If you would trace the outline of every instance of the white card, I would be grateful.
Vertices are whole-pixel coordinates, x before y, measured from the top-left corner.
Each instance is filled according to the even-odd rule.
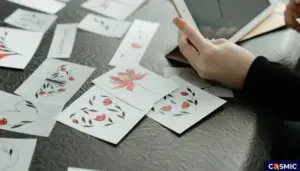
[[[76,36],[77,30],[77,24],[58,24],[56,27],[56,28],[49,52],[48,53],[48,58],[70,58],[73,48]]]
[[[109,65],[114,66],[118,66],[122,65],[126,66],[130,64],[138,64],[142,58],[147,49],[147,48],[151,41],[154,35],[158,29],[159,28],[159,24],[146,21],[139,20],[135,20],[120,45],[118,49],[115,53],[110,62]]]
[[[72,104],[59,115],[56,118],[56,120],[73,128],[85,133],[114,144],[118,144],[123,137],[143,118],[148,111],[140,111],[133,107],[114,97],[105,91],[96,86],[94,86]]]
[[[162,97],[178,88],[178,86],[173,82],[169,80],[165,79],[146,69],[140,66],[133,65],[126,67],[117,67],[92,81],[101,88],[131,105],[141,110],[144,110],[162,98]]]
[[[71,167],[69,167],[67,171],[99,171],[101,170],[96,170],[86,169]]]
[[[19,96],[14,95],[10,94],[0,91],[0,104],[2,104],[0,108],[0,129],[9,131],[22,133],[40,136],[47,137],[49,136],[56,122],[53,118],[63,109],[63,105],[59,105],[49,104],[44,103],[35,101],[30,101]]]
[[[92,14],[89,14],[79,23],[78,28],[94,33],[109,37],[122,38],[125,33],[128,29],[131,23],[124,21],[110,19],[96,15]]]
[[[204,91],[176,76],[174,76],[169,79],[179,84],[180,88],[170,94],[166,96],[158,102],[155,105],[152,109],[147,115],[154,120],[177,133],[180,134],[199,121],[221,106],[227,101],[214,96]]]
[[[0,66],[4,67],[20,69],[24,69],[35,53],[43,37],[43,34],[41,33],[34,32],[16,29],[12,29],[3,27],[0,27]]]
[[[47,13],[51,14],[55,14],[59,11],[65,7],[65,4],[61,2],[54,0],[6,0],[13,3],[14,3],[34,9]]]
[[[146,0],[89,0],[81,5],[82,7],[92,11],[100,14],[106,16],[120,20],[124,20],[126,18],[130,15],[142,5]]]
[[[30,11],[21,9],[18,9],[8,17],[6,18],[4,22],[14,26],[28,30],[45,33],[51,26],[55,21],[57,18],[57,16],[55,15],[44,14],[44,13]]]
[[[0,138],[0,162],[1,160],[0,169],[2,171],[28,171],[30,166],[31,161],[33,156],[37,140],[38,139],[18,139],[4,138]]]
[[[171,67],[168,67],[164,68],[164,77],[167,78],[172,77],[170,76],[176,75],[183,79],[200,88],[216,96],[220,97],[224,97],[229,98],[234,97],[233,91],[229,89],[212,82],[200,78],[200,76],[191,68],[181,68]]]
[[[35,71],[15,92],[15,93],[24,97],[27,99],[32,99],[44,102],[56,104],[63,105],[75,94],[86,81],[93,72],[94,68],[89,67],[76,64],[59,60],[53,59],[46,59]]]

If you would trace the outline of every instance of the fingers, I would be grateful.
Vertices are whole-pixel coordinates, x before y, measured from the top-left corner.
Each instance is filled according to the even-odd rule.
[[[294,3],[299,4],[300,4],[300,0],[292,0]]]
[[[180,31],[184,32],[184,33],[191,42],[197,49],[199,51],[201,51],[208,48],[212,48],[213,46],[210,42],[205,39],[201,33],[190,24],[183,19],[181,18],[177,18],[173,19],[174,24],[177,26]]]
[[[297,21],[296,19],[297,19],[300,14],[300,0],[298,0],[297,1],[299,1],[299,5],[294,4],[298,2],[295,1],[297,0],[294,0],[294,2],[291,2],[288,4],[284,13],[286,25],[291,28],[299,32],[300,32],[300,25]]]
[[[197,55],[197,50],[192,46],[190,44],[187,37],[183,32],[179,31],[178,38],[180,52],[189,60],[194,56],[195,56],[196,53]]]

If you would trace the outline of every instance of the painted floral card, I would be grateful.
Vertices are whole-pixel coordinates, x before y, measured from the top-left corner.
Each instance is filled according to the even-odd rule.
[[[96,84],[96,85],[129,104],[139,109],[140,110],[144,110],[148,108],[163,97],[178,88],[177,84],[170,80],[165,79],[146,69],[140,66],[133,65],[126,67],[117,67],[92,81]]]
[[[28,100],[18,96],[1,91],[0,92],[0,104],[2,104],[0,108],[0,129],[15,132],[34,135],[39,136],[48,137],[50,134],[56,122],[53,118],[63,109],[63,105],[57,105]]]
[[[56,104],[63,105],[77,92],[90,76],[93,73],[94,69],[89,67],[72,63],[54,59],[46,59],[35,71],[15,92],[17,94],[29,99],[37,100],[43,102],[51,103]]]
[[[18,139],[4,138],[0,138],[0,159],[1,163],[0,166],[0,171],[28,171],[30,167],[30,165],[34,152],[37,140],[38,139]]]
[[[164,69],[164,77],[167,78],[176,75],[185,80],[196,86],[197,86],[203,90],[212,94],[216,96],[221,97],[229,98],[234,97],[233,91],[216,83],[202,79],[197,73],[194,69],[190,68],[170,67],[167,67],[165,68]]]
[[[0,27],[0,66],[9,68],[24,69],[29,62],[32,58],[40,44],[41,41],[43,37],[43,34],[41,33],[34,32],[16,29],[7,28],[3,27]]]
[[[112,95],[103,90],[96,86],[93,86],[84,94],[73,103],[56,117],[56,120],[73,128],[85,133],[114,144],[118,144],[125,135],[144,117],[147,111],[144,112],[140,111],[116,98]]]
[[[183,133],[183,132],[196,123],[207,116],[215,110],[224,104],[226,101],[210,94],[204,91],[182,79],[177,76],[174,76],[169,79],[179,84],[180,88],[169,94],[165,96],[158,102],[155,105],[147,115],[149,117],[156,121],[162,125],[170,129],[179,134]]]

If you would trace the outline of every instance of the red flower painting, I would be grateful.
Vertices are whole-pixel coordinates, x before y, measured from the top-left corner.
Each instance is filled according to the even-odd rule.
[[[171,111],[172,107],[169,105],[165,106],[164,106],[160,108],[160,110],[165,111]]]
[[[119,71],[118,76],[114,76],[110,77],[113,84],[119,85],[118,86],[114,88],[124,88],[126,87],[128,91],[133,91],[135,86],[134,80],[135,81],[136,81],[140,80],[144,78],[146,74],[142,74],[136,73],[137,72],[133,69],[126,69],[125,72],[120,72]]]
[[[112,102],[109,98],[106,98],[103,102],[104,106],[107,106],[113,103]]]
[[[137,49],[139,49],[143,47],[141,44],[135,43],[133,43],[131,44],[132,48]]]
[[[6,42],[6,38],[8,34],[8,32],[5,32],[3,37],[0,36],[0,60],[6,57],[13,55],[21,55],[10,48],[8,46]]]
[[[106,118],[106,114],[100,114],[99,116],[98,114],[94,120],[99,121],[104,121]]]
[[[6,125],[7,124],[7,120],[8,119],[4,118],[0,120],[0,127],[2,125]]]
[[[181,107],[182,109],[186,109],[190,107],[190,104],[186,101],[182,103]]]

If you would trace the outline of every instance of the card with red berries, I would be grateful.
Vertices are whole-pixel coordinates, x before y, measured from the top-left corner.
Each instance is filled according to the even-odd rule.
[[[84,94],[73,103],[56,117],[56,120],[73,128],[85,133],[113,144],[118,144],[125,135],[142,119],[149,110],[141,111],[135,108],[116,98],[112,95],[107,92],[96,86],[93,86]]]
[[[49,104],[32,100],[29,100],[15,95],[0,91],[0,104],[2,104],[0,108],[0,129],[15,132],[33,135],[47,137],[49,136],[56,122],[53,118],[64,109],[62,105]]]
[[[169,94],[159,101],[154,106],[147,115],[149,117],[156,121],[162,125],[170,129],[179,134],[181,134],[190,127],[195,124],[202,119],[224,104],[226,101],[208,93],[193,85],[184,80],[177,76],[174,76],[169,79],[178,84],[180,88]]]
[[[76,64],[59,60],[53,59],[46,59],[38,68],[15,92],[17,94],[22,96],[26,98],[49,103],[63,105],[75,94],[86,81],[90,76],[93,73],[94,69],[89,67]]]

